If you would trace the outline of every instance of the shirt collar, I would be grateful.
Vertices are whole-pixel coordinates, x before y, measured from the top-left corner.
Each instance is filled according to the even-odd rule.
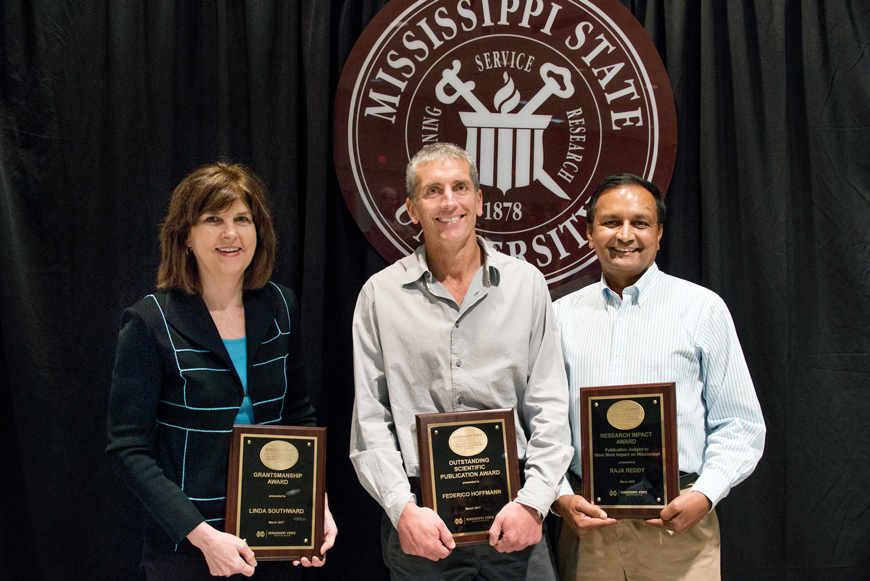
[[[434,278],[428,266],[424,243],[416,249],[406,266],[406,271],[401,280],[402,285],[412,283],[424,277],[427,282],[431,282]],[[500,277],[500,272],[494,259],[498,251],[494,248],[490,242],[477,234],[476,239],[479,246],[482,250],[483,264],[483,285],[486,287],[499,285]]]
[[[638,304],[642,304],[650,293],[652,289],[661,277],[661,272],[654,262],[635,284],[625,288],[623,291],[623,299],[627,296],[632,298]],[[600,288],[605,300],[610,296],[617,297],[616,293],[609,288],[603,273],[600,280]]]

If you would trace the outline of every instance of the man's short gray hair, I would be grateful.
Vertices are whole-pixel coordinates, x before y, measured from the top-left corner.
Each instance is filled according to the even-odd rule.
[[[468,162],[470,170],[470,176],[474,186],[475,195],[480,188],[478,171],[475,162],[468,152],[461,147],[451,143],[437,142],[424,147],[413,156],[406,169],[406,183],[407,197],[413,202],[415,201],[416,191],[418,185],[417,172],[419,165],[427,162],[458,160]]]

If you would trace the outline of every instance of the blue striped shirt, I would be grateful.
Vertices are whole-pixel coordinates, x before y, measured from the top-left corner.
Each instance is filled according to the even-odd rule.
[[[766,429],[755,391],[729,311],[720,297],[710,290],[663,273],[653,264],[635,285],[625,288],[622,298],[609,288],[604,279],[556,301],[553,306],[559,323],[569,385],[570,403],[569,414],[575,451],[570,470],[580,475],[579,388],[596,386],[676,382],[676,395],[679,467],[682,472],[697,472],[700,476],[693,488],[708,497],[714,506],[753,471],[763,452]],[[562,494],[571,494],[570,487],[563,486]]]

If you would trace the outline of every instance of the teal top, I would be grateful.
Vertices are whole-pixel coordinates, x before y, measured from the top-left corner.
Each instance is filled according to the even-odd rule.
[[[254,413],[252,403],[248,394],[247,381],[247,366],[246,337],[236,339],[223,339],[223,342],[229,354],[235,369],[241,380],[244,391],[244,396],[243,401],[234,421],[234,423],[241,424],[254,424]]]

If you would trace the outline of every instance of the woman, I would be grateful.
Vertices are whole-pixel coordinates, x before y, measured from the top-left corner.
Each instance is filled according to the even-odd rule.
[[[118,343],[109,407],[107,451],[117,470],[154,518],[147,525],[142,565],[149,579],[195,579],[239,573],[264,579],[268,569],[287,569],[286,563],[257,563],[245,541],[223,531],[229,446],[233,423],[270,423],[314,426],[316,420],[305,389],[298,307],[293,291],[269,281],[274,264],[275,236],[262,183],[246,166],[220,162],[194,171],[175,188],[160,236],[162,255],[158,271],[158,290],[124,311]],[[326,504],[322,555],[333,545],[337,529]],[[318,567],[325,562],[317,557],[293,563]]]

